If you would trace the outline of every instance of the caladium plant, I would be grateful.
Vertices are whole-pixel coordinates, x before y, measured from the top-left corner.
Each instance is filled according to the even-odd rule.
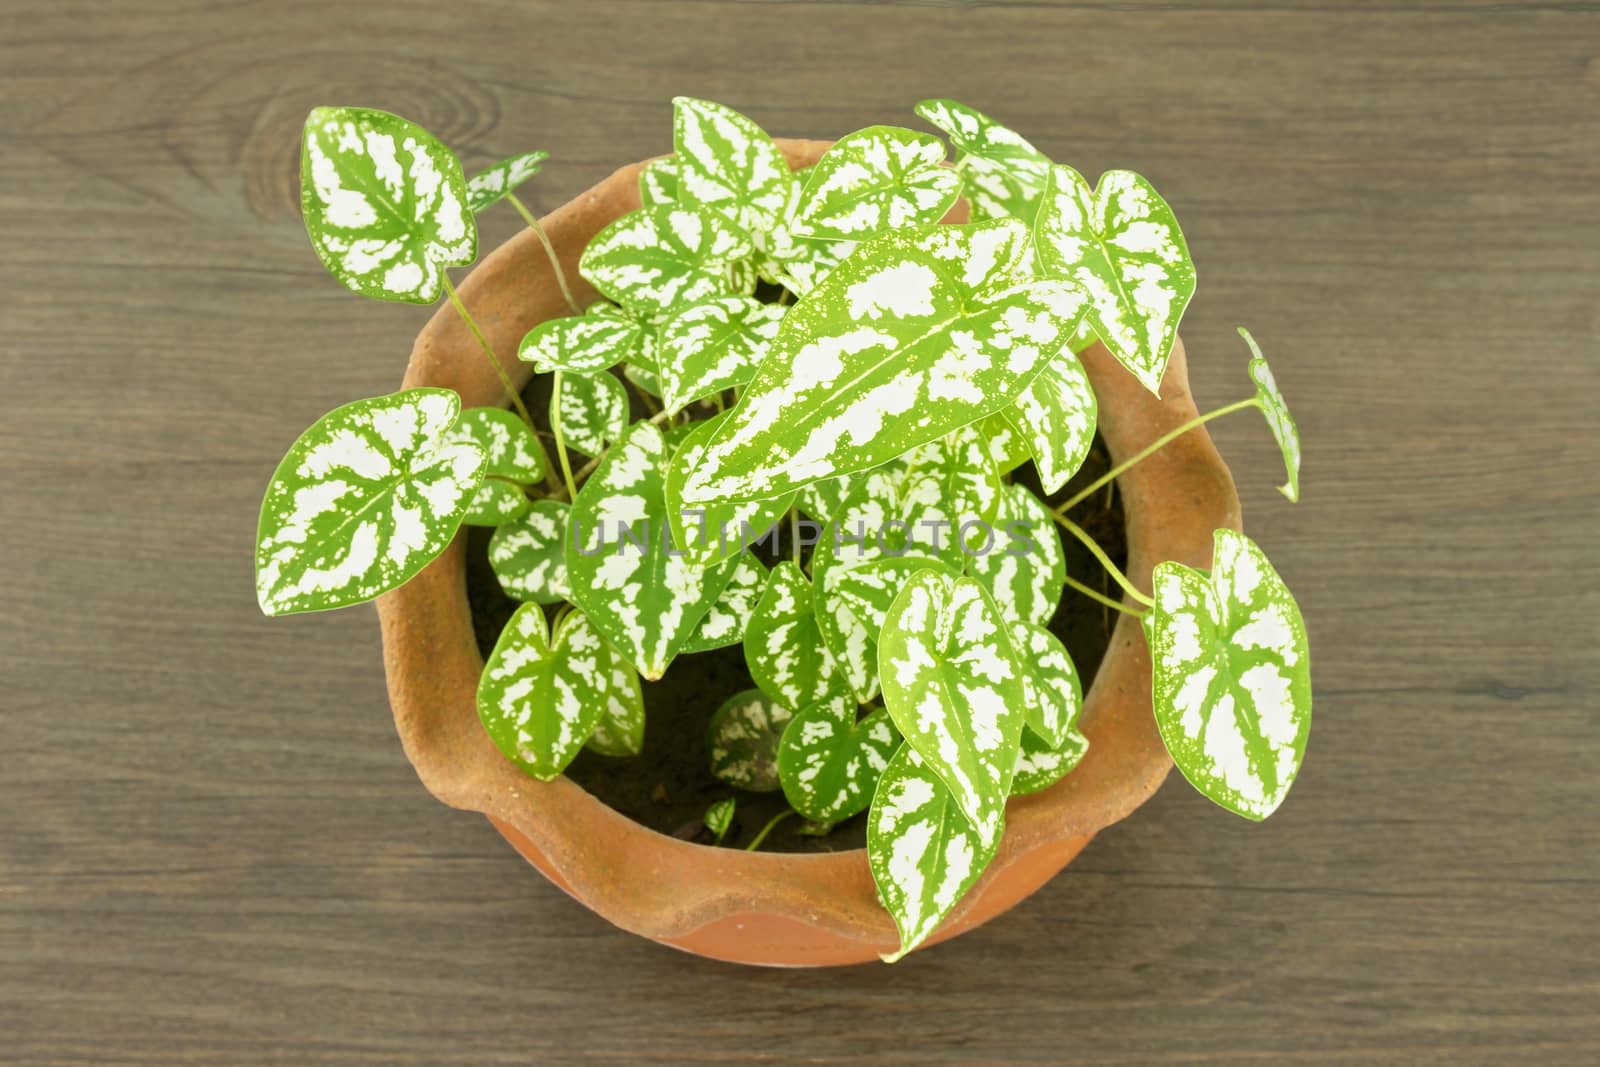
[[[1304,757],[1311,707],[1307,631],[1291,593],[1258,546],[1236,530],[1218,529],[1210,571],[1160,562],[1149,591],[1135,587],[1073,515],[1120,474],[1195,426],[1235,410],[1259,409],[1283,454],[1288,499],[1299,498],[1299,433],[1267,360],[1244,329],[1252,394],[1167,433],[1063,500],[1094,444],[1100,399],[1077,353],[1096,340],[1145,388],[1158,393],[1197,274],[1172,208],[1143,176],[1112,170],[1093,183],[984,114],[952,100],[925,100],[915,110],[948,138],[879,125],[845,136],[803,169],[751,119],[715,102],[676,100],[672,153],[639,170],[639,208],[605,226],[584,249],[579,271],[600,298],[581,306],[536,218],[515,192],[547,157],[527,151],[466,177],[455,155],[422,127],[377,110],[319,107],[306,122],[302,159],[303,217],[317,255],[348,289],[383,300],[450,301],[502,379],[510,406],[467,409],[446,389],[412,389],[347,405],[320,419],[291,446],[265,492],[256,550],[257,598],[269,616],[333,608],[377,597],[414,577],[468,524],[492,527],[488,562],[516,609],[487,659],[476,698],[484,729],[508,760],[540,780],[560,775],[581,749],[622,759],[644,748],[648,683],[714,649],[741,646],[751,686],[710,697],[704,745],[709,772],[738,791],[780,794],[791,806],[756,834],[753,848],[789,813],[814,834],[865,813],[868,865],[901,938],[892,960],[922,944],[980,877],[1003,839],[1008,798],[1051,787],[1087,754],[1081,673],[1052,627],[1068,587],[1141,620],[1152,658],[1152,701],[1158,730],[1183,776],[1220,807],[1259,821],[1281,805]],[[551,379],[547,409],[536,419],[456,293],[448,271],[477,257],[475,214],[506,201],[543,242],[573,314],[535,326],[515,355]],[[1079,539],[1127,595],[1118,602],[1067,573],[1061,536]],[[713,803],[703,823],[718,845],[733,833],[734,799]],[[942,221],[963,200],[974,222]]]

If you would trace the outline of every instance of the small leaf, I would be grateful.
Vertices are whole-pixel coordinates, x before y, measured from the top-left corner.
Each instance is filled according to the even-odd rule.
[[[1298,502],[1301,447],[1297,425],[1279,389],[1272,371],[1254,339],[1246,329],[1240,326],[1237,330],[1249,346],[1253,355],[1248,369],[1250,376],[1256,387],[1256,397],[1274,438],[1278,444],[1285,463],[1287,481],[1279,490],[1291,502]]]
[[[954,800],[985,841],[998,838],[1024,723],[1024,671],[997,611],[977,581],[925,570],[910,577],[889,611],[879,638],[878,657],[885,705],[904,738],[948,787]]]
[[[676,160],[672,155],[652,160],[642,167],[639,176],[639,191],[642,205],[647,208],[674,203],[677,199],[678,181]]]
[[[449,389],[419,388],[344,405],[322,417],[297,439],[276,468],[261,505],[255,561],[258,602],[268,616],[329,609],[362,602],[405,583],[448,546],[472,500],[487,457],[475,443],[451,441],[447,435],[459,412],[459,397]]]
[[[533,776],[546,781],[558,776],[588,739],[613,701],[643,707],[636,680],[581,612],[570,613],[559,623],[553,638],[548,635],[542,607],[529,603],[519,608],[503,630],[480,678],[476,702],[481,720],[499,750]]]
[[[722,591],[721,595],[702,619],[694,633],[684,644],[683,653],[696,653],[738,644],[743,641],[748,623],[766,585],[768,575],[765,565],[747,552],[736,556],[737,561],[732,577]]]
[[[752,689],[737,694],[725,702],[712,716],[707,737],[707,749],[711,771],[720,781],[753,792],[772,792],[780,787],[777,766],[777,752],[780,739],[792,716],[791,710],[774,702],[758,690]]]
[[[488,546],[488,558],[502,588],[508,596],[517,600],[548,604],[570,598],[570,586],[567,569],[567,546],[569,505],[564,502],[546,499],[532,502],[524,515],[499,527],[491,537]]]
[[[748,382],[765,355],[769,344],[777,332],[786,308],[764,303],[748,297],[730,295],[690,305],[665,322],[662,328],[658,361],[663,403],[668,411],[675,414],[690,402]]]
[[[946,786],[910,745],[902,745],[880,778],[868,822],[868,859],[881,902],[894,920],[901,938],[901,950],[883,957],[892,963],[920,945],[973,885],[995,855],[1001,835],[1000,828],[983,835],[965,817]]]
[[[637,756],[642,752],[645,735],[646,715],[637,673],[621,654],[608,646],[612,676],[611,697],[585,745],[590,751],[611,758],[623,758]]]
[[[730,281],[730,266],[752,252],[747,238],[721,217],[709,211],[677,206],[645,208],[617,219],[591,239],[580,259],[580,274],[603,293],[637,314],[652,318],[663,316],[692,303],[735,291]]]
[[[607,445],[620,437],[627,425],[628,403],[626,388],[620,379],[608,372],[603,371],[592,375],[578,374],[563,375],[560,394],[552,398],[550,417],[553,426],[559,422],[566,446],[590,456],[599,456]]]
[[[1024,733],[1011,789],[1011,796],[1027,795],[1038,792],[1054,784],[1075,769],[1087,753],[1089,746],[1088,739],[1076,730],[1070,730],[1060,747],[1052,748],[1029,731]]]
[[[879,779],[901,741],[887,713],[880,709],[856,722],[857,704],[846,695],[827,697],[799,711],[785,729],[778,750],[778,770],[785,796],[796,811],[813,822],[837,823],[868,808]]]
[[[1059,491],[1081,467],[1092,447],[1098,416],[1097,397],[1077,356],[1062,351],[1002,415],[1026,443],[1038,469],[1041,486],[1047,496]]]
[[[730,797],[715,802],[708,807],[703,819],[706,828],[713,836],[713,844],[721,845],[732,825],[735,809],[735,800]]]
[[[543,161],[548,158],[548,152],[535,151],[501,160],[480,172],[467,181],[466,192],[468,206],[472,213],[477,214],[514,191],[520,185],[537,174]]]
[[[477,255],[477,233],[467,202],[466,183],[456,156],[424,129],[396,115],[369,109],[320,107],[311,112],[304,127],[301,163],[301,204],[306,230],[323,264],[347,289],[379,299],[428,304],[438,298],[444,267],[471,263]]]
[[[945,147],[933,136],[888,126],[876,126],[845,136],[828,149],[813,168],[802,193],[793,232],[798,237],[857,242],[896,229],[938,222],[958,198],[962,181],[955,171],[944,166]]]
[[[515,413],[499,407],[476,407],[463,410],[448,437],[451,441],[475,443],[487,455],[484,476],[501,478],[520,485],[532,484],[543,479],[545,475],[542,453],[532,430]]]
[[[499,527],[526,514],[532,504],[522,486],[494,477],[484,477],[474,492],[467,510],[462,519],[463,525],[491,527]]]
[[[715,503],[705,507],[683,506],[681,493],[684,482],[702,462],[707,442],[713,437],[726,417],[724,412],[697,423],[677,442],[668,471],[666,487],[668,513],[674,543],[685,551],[691,561],[706,566],[735,555],[764,538],[789,509],[795,495],[746,503]]]
[[[680,96],[674,100],[674,141],[679,201],[701,204],[720,212],[747,234],[762,234],[777,227],[783,219],[798,185],[780,149],[760,127],[743,115],[720,104]]]
[[[1015,621],[1011,627],[1012,644],[1023,667],[1024,716],[1028,731],[1043,741],[1045,747],[1054,750],[1065,744],[1076,723],[1082,704],[1081,682],[1069,653],[1056,636],[1044,627]]]
[[[1153,393],[1158,393],[1182,315],[1195,289],[1196,270],[1172,210],[1145,178],[1128,171],[1105,171],[1093,193],[1084,178],[1070,167],[1054,166],[1034,232],[1043,274],[1075,282],[1090,296],[1086,317],[1110,352]]]
[[[882,466],[832,479],[810,483],[799,492],[797,502],[802,512],[824,523],[833,522],[839,515],[850,496],[862,486],[867,478],[887,475],[897,482],[904,472],[905,466],[903,459],[896,459]]]
[[[1026,441],[1002,412],[987,417],[975,425],[978,433],[987,443],[990,459],[999,475],[1008,474],[1031,458]]]
[[[1301,764],[1310,727],[1311,707],[1309,651],[1303,620],[1293,597],[1260,549],[1243,534],[1220,528],[1214,534],[1214,566],[1209,575],[1171,561],[1156,565],[1153,578],[1155,605],[1144,614],[1144,627],[1154,667],[1153,697],[1157,725],[1177,767],[1199,791],[1224,808],[1256,821],[1266,818],[1281,804]]]
[[[988,532],[992,535],[986,544],[967,543],[966,571],[985,586],[1006,619],[1045,626],[1055,613],[1065,586],[1065,557],[1049,510],[1026,486],[1013,484],[1005,488],[1003,508]]]
[[[922,101],[915,112],[945,133],[956,148],[967,155],[960,162],[973,219],[1016,218],[1032,223],[1048,176],[1050,160],[1022,136],[975,110],[950,99]]]
[[[745,629],[744,650],[746,664],[755,683],[777,702],[792,708],[807,708],[843,685],[816,623],[811,583],[799,566],[786,559],[775,564],[770,572],[764,590]]]
[[[919,528],[930,530],[933,551],[958,570],[961,566],[964,542],[982,543],[985,537],[993,541],[993,523],[1002,508],[1003,486],[987,445],[975,428],[968,426],[905,454],[906,473],[901,478],[901,491],[908,517],[914,512]]]
[[[588,314],[552,319],[539,324],[525,335],[519,347],[518,359],[534,364],[534,371],[542,373],[560,370],[584,373],[601,372],[635,357],[643,342],[645,328],[629,317],[592,311]]]

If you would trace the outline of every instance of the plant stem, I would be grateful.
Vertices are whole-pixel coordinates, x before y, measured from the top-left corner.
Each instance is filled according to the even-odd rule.
[[[1163,435],[1125,461],[1115,466],[1075,495],[1055,508],[1055,514],[1062,515],[1078,504],[1089,498],[1094,492],[1184,434],[1214,419],[1248,407],[1259,407],[1259,402],[1254,396],[1222,407],[1198,416]]]
[[[575,315],[582,314],[582,310],[573,295],[556,252],[544,229],[539,221],[515,194],[508,193],[506,198],[534,232],[541,244],[552,267],[560,289],[569,307]]]
[[[577,490],[567,450],[565,445],[560,406],[563,384],[563,372],[559,368],[554,371],[552,387],[552,397],[550,406],[551,424],[558,458],[570,500],[576,500]]]
[[[1142,611],[1131,608],[1068,576],[1065,580],[1068,587],[1108,608],[1139,617],[1143,615]]]
[[[479,327],[465,308],[447,274],[441,272],[443,287],[453,307],[469,329],[497,374],[508,398],[531,430],[535,429],[533,419],[501,363]]]
[[[799,532],[800,516],[797,508],[790,508],[790,519],[792,546],[792,556],[795,566],[799,568],[801,561],[801,548]]]
[[[772,818],[758,833],[751,843],[746,847],[746,851],[756,851],[777,824],[788,817],[796,813],[790,809],[782,812]]]
[[[1077,524],[1059,514],[1053,514],[1055,521],[1080,541],[1116,582],[1135,600],[1148,606],[1154,606],[1154,600],[1139,590],[1109,558],[1101,547]]]

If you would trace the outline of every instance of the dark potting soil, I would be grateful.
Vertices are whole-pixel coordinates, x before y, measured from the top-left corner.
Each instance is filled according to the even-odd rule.
[[[710,803],[729,797],[736,799],[734,823],[723,845],[746,847],[772,818],[789,809],[781,791],[762,794],[733,789],[710,772],[705,736],[711,714],[731,695],[754,687],[739,644],[728,648],[680,657],[658,682],[641,682],[646,708],[645,748],[637,758],[608,758],[583,749],[566,771],[568,777],[617,811],[659,832],[710,843],[701,819]],[[1106,650],[1115,621],[1113,611],[1067,589],[1049,627],[1070,652],[1087,692]],[[469,599],[478,647],[486,658],[518,603],[504,595],[486,557],[489,529],[469,530],[467,576]],[[808,836],[798,815],[782,820],[762,843],[762,850],[786,852],[834,851],[865,847],[865,814],[840,823],[824,836]],[[1119,567],[1127,565],[1124,524],[1119,500],[1109,490],[1078,506],[1071,517],[1097,540]],[[1118,595],[1101,567],[1075,538],[1060,536],[1069,574],[1112,596]],[[1110,460],[1098,437],[1087,461],[1069,485],[1049,502],[1064,500],[1107,470]],[[530,409],[541,412],[549,404],[543,376],[539,376],[528,394]],[[1037,492],[1039,488],[1030,463],[1014,473],[1014,479]]]

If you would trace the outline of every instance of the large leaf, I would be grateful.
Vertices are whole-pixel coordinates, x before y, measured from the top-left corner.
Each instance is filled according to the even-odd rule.
[[[998,837],[1024,723],[1024,668],[998,613],[977,581],[925,570],[912,575],[889,611],[879,638],[879,664],[885,705],[904,738],[943,781],[960,808],[985,841]]]
[[[1075,355],[1064,350],[1053,359],[1003,415],[1025,442],[1038,470],[1041,486],[1047,495],[1058,492],[1081,467],[1092,447],[1098,416],[1097,399],[1083,366]]]
[[[696,653],[739,644],[744,640],[747,625],[765,588],[768,576],[766,566],[748,552],[736,556],[736,565],[732,576],[717,599],[683,647],[683,653]]]
[[[475,443],[450,440],[448,433],[459,412],[459,397],[449,389],[419,388],[344,405],[322,417],[295,441],[276,469],[263,499],[258,526],[255,566],[258,601],[265,614],[278,615],[330,609],[364,601],[406,582],[444,549],[458,529],[477,486],[487,457]]]
[[[684,500],[698,502],[778,496],[812,482],[876,466],[1001,408],[1017,396],[1069,338],[1083,310],[1083,298],[1073,287],[1055,282],[1029,283],[999,290],[1022,253],[1027,233],[1018,223],[1000,222],[969,226],[941,226],[883,237],[864,245],[786,316],[763,364],[708,448],[703,464],[684,485]]]
[[[542,607],[526,603],[513,614],[497,641],[478,683],[477,704],[480,719],[499,750],[530,774],[544,781],[554,778],[570,763],[613,703],[627,706],[629,714],[642,714],[642,698],[636,678],[581,612],[565,615],[552,637],[548,632]]]
[[[880,778],[868,822],[868,859],[881,902],[894,920],[901,938],[900,951],[883,956],[887,962],[895,961],[921,944],[972,886],[995,855],[1001,832],[981,833],[968,820],[941,779],[910,745],[902,745]]]
[[[1153,393],[1158,393],[1182,315],[1195,289],[1196,273],[1185,240],[1171,209],[1147,180],[1129,171],[1105,171],[1093,192],[1080,174],[1067,166],[1053,166],[1034,232],[1043,273],[1075,282],[1090,296],[1086,317],[1110,352]]]
[[[798,565],[786,559],[775,564],[768,575],[766,586],[744,631],[744,656],[752,678],[763,691],[790,708],[806,708],[843,686],[814,617],[812,585]]]
[[[572,535],[568,561],[572,598],[616,648],[624,652],[647,680],[659,679],[732,578],[738,560],[730,559],[709,568],[697,566],[673,549],[667,523],[665,493],[667,454],[661,433],[649,422],[635,423],[606,453],[601,463],[581,488],[571,511]]]
[[[1293,597],[1260,549],[1241,533],[1219,528],[1214,535],[1214,562],[1210,575],[1170,561],[1157,564],[1153,578],[1155,605],[1144,614],[1144,627],[1154,667],[1153,695],[1156,720],[1163,739],[1178,768],[1197,789],[1222,807],[1253,820],[1263,820],[1281,804],[1300,766],[1310,728],[1311,706],[1309,650],[1303,620]]]
[[[514,599],[545,604],[555,603],[570,597],[570,585],[567,568],[567,549],[569,505],[564,502],[546,499],[532,502],[526,514],[497,528],[488,545],[488,559],[504,592]]]
[[[718,211],[752,237],[776,228],[783,219],[798,185],[780,149],[764,131],[747,117],[720,104],[680,96],[674,100],[674,143],[679,201],[701,204]]]
[[[477,255],[477,233],[467,201],[466,184],[457,158],[426,130],[398,116],[370,109],[321,107],[311,111],[304,128],[301,163],[301,198],[303,219],[314,248],[328,270],[350,290],[373,298],[427,304],[438,298],[445,266],[471,263]]]
[[[1278,444],[1285,464],[1287,479],[1279,491],[1292,502],[1298,502],[1301,447],[1297,425],[1286,404],[1272,371],[1251,334],[1242,326],[1237,329],[1252,351],[1252,358],[1248,368],[1250,376],[1256,387],[1256,399],[1264,415],[1275,440]]]
[[[876,126],[845,136],[828,149],[813,167],[802,194],[792,230],[798,237],[859,242],[891,230],[938,222],[958,198],[962,181],[954,170],[943,166],[946,150],[936,137],[894,127]]]
[[[691,561],[706,565],[725,559],[766,538],[790,507],[795,495],[742,503],[716,503],[701,507],[682,505],[682,484],[702,462],[707,443],[717,431],[726,415],[719,414],[693,425],[676,444],[667,476],[668,515],[674,543],[684,550]]]
[[[837,823],[867,809],[882,773],[902,741],[885,711],[878,709],[857,722],[857,705],[850,697],[834,695],[823,699],[799,711],[785,728],[778,750],[778,771],[786,799],[804,817],[816,823]]]
[[[663,403],[668,411],[675,414],[688,403],[750,381],[783,319],[786,307],[761,302],[746,296],[729,296],[690,305],[664,323],[661,334],[658,363]]]
[[[1047,178],[1050,160],[1023,137],[972,108],[952,100],[942,99],[919,102],[915,112],[945,133],[956,148],[965,154],[960,164],[974,219],[1019,218],[1032,224]]]
[[[627,426],[628,400],[626,388],[621,380],[609,372],[603,371],[593,374],[567,374],[562,377],[560,393],[552,396],[550,412],[552,427],[559,423],[566,445],[590,456],[599,456],[606,445],[619,437]]]
[[[1022,622],[1013,622],[1011,629],[1012,643],[1023,665],[1023,686],[1025,694],[1024,716],[1028,731],[1042,740],[1047,748],[1055,750],[1066,744],[1082,707],[1081,681],[1068,651],[1056,636],[1044,627]]]
[[[707,751],[712,773],[723,782],[753,792],[772,792],[780,787],[777,760],[779,741],[792,716],[791,710],[774,702],[759,690],[752,689],[734,695],[715,711],[708,726]]]
[[[580,273],[604,294],[637,313],[654,319],[694,302],[733,291],[729,266],[752,251],[747,238],[718,214],[691,207],[670,205],[642,209],[615,220],[591,239],[580,259]]]
[[[466,182],[467,205],[475,215],[511,193],[520,185],[537,174],[543,161],[548,158],[548,152],[534,151],[501,160],[475,175]]]
[[[593,310],[588,314],[547,320],[531,329],[519,344],[518,359],[534,364],[534,370],[542,373],[557,370],[596,373],[635,358],[643,342],[645,327],[627,316]],[[610,304],[600,303],[597,308],[611,308]]]
[[[1043,626],[1047,624],[1057,609],[1065,584],[1065,559],[1052,516],[1046,506],[1026,486],[1014,484],[1005,488],[1002,508],[985,544],[973,544],[969,539],[966,571],[985,586],[1006,619]]]

